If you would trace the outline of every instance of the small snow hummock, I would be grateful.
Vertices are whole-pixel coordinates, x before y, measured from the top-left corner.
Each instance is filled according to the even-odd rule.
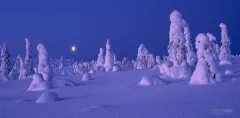
[[[156,75],[151,75],[153,76],[146,76],[142,77],[142,78],[138,84],[138,85],[145,86],[153,86],[162,85],[166,85],[167,83],[167,82],[163,80],[163,79]]]
[[[42,91],[50,89],[50,87],[49,83],[48,83],[44,80],[42,75],[38,73],[35,73],[34,75],[33,73],[32,82],[27,90],[28,91]]]
[[[47,92],[49,91],[45,92],[42,94],[41,95],[36,101],[35,103],[49,103],[59,101],[59,98],[57,94],[53,92]]]
[[[95,70],[94,69],[90,69],[89,73],[93,73],[91,74],[95,73]]]
[[[232,65],[232,62],[228,60],[221,60],[219,63],[220,66],[227,65]]]
[[[86,81],[91,79],[91,75],[89,73],[85,73],[84,75],[83,73],[82,81]]]
[[[230,75],[234,73],[231,69],[227,69],[225,72],[225,75]]]
[[[112,72],[119,72],[120,70],[120,68],[116,65],[114,66],[113,67]]]

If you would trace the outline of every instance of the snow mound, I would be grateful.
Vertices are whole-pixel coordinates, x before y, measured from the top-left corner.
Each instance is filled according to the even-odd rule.
[[[120,71],[119,67],[115,65],[116,66],[113,66],[112,72],[119,72]]]
[[[71,80],[67,79],[58,79],[60,80],[55,80],[51,83],[51,87],[56,88],[68,86],[77,86],[77,84]]]
[[[198,64],[197,62],[196,68],[191,77],[189,84],[194,85],[202,85],[206,84],[215,83],[213,80],[213,78],[209,72],[207,68],[207,65],[205,61],[198,61]]]
[[[38,73],[36,73],[33,75],[32,82],[27,90],[28,91],[41,91],[50,89],[50,85],[44,80],[42,75]]]
[[[221,66],[222,65],[232,65],[232,62],[228,60],[224,60],[220,61],[219,65]]]
[[[95,73],[94,69],[92,69],[88,72],[91,73]]]
[[[156,75],[151,75],[153,76],[148,77],[150,76],[144,76],[138,84],[138,85],[145,86],[151,86],[166,85],[167,83],[167,82],[163,80],[163,79]]]
[[[85,81],[90,80],[91,77],[89,73],[85,73],[82,78],[82,81]]]
[[[56,93],[52,92],[45,92],[42,94],[41,95],[37,100],[35,103],[47,103],[59,101],[58,95]]]
[[[230,75],[234,73],[231,69],[227,69],[225,72],[226,75]]]

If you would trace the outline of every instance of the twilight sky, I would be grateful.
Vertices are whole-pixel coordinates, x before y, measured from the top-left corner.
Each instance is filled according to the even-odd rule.
[[[240,19],[240,7],[237,6],[240,4],[239,0],[38,0],[4,0],[6,1],[0,0],[0,44],[6,42],[12,57],[18,54],[25,56],[25,43],[24,38],[29,38],[32,44],[33,53],[36,58],[37,54],[36,47],[38,43],[43,43],[46,47],[51,58],[60,58],[61,55],[65,57],[72,57],[83,60],[89,60],[96,59],[100,47],[106,48],[105,47],[106,38],[109,38],[112,44],[112,49],[116,54],[118,59],[120,59],[124,56],[131,58],[135,58],[137,53],[137,49],[140,43],[144,43],[148,50],[155,55],[160,54],[167,54],[168,36],[170,23],[169,18],[170,13],[175,9],[180,11],[183,15],[184,19],[189,23],[192,36],[192,43],[195,43],[195,38],[198,33],[202,32],[206,33],[209,32],[214,34],[220,42],[220,31],[219,24],[223,22],[228,25],[229,35],[232,40],[232,54],[240,54],[240,26],[238,22]],[[69,50],[71,45],[76,45],[77,51],[73,53]]]

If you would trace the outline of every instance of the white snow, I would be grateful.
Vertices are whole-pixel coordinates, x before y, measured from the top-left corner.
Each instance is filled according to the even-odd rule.
[[[225,72],[226,75],[230,75],[234,73],[233,70],[229,69],[228,68]]]
[[[82,81],[86,81],[91,79],[91,77],[90,73],[85,73],[84,75],[83,73],[82,80]]]
[[[38,73],[35,73],[33,76],[32,81],[28,89],[26,90],[29,91],[40,91],[49,90],[50,88],[50,87],[49,83],[44,80],[42,75]]]
[[[41,95],[37,100],[36,103],[44,103],[55,102],[59,100],[58,95],[56,93],[52,92],[45,92],[42,94]]]

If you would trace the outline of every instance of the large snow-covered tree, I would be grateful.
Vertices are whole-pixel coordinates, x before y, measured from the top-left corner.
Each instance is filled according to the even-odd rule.
[[[8,76],[12,69],[11,60],[10,61],[10,56],[7,49],[7,45],[5,42],[1,47],[1,57],[2,61],[1,66],[1,76],[0,74],[1,78],[0,77],[1,81],[5,81],[9,79]]]
[[[222,43],[220,50],[219,59],[222,60],[231,60],[231,56],[230,43],[230,39],[228,35],[228,33],[227,26],[223,23],[222,22],[219,26],[221,29],[221,45]]]
[[[26,46],[26,56],[24,62],[25,67],[27,71],[27,75],[31,75],[34,74],[34,70],[33,65],[32,56],[31,47],[29,39],[25,38]]]
[[[221,81],[221,77],[219,75],[217,63],[215,61],[210,49],[212,44],[211,43],[207,35],[203,33],[201,33],[197,35],[196,40],[196,46],[197,52],[198,62],[190,80],[189,84],[207,84],[212,83],[219,82]]]
[[[111,46],[110,41],[111,40],[107,39],[106,46],[106,51],[105,60],[104,67],[106,72],[111,71],[112,68],[114,64],[113,55],[111,50]]]
[[[53,78],[53,72],[52,68],[49,63],[48,53],[44,45],[43,44],[39,44],[37,45],[38,55],[38,62],[39,60],[38,67],[38,73],[42,74],[44,79],[44,80],[49,81],[51,81]]]
[[[170,15],[170,20],[171,24],[170,25],[169,37],[170,41],[169,43],[168,50],[169,55],[168,59],[173,62],[173,66],[178,66],[185,65],[187,64],[186,59],[186,48],[185,43],[186,41],[184,35],[184,29],[182,20],[182,16],[180,12],[176,10],[174,10]]]
[[[188,24],[185,20],[182,20],[184,28],[184,35],[186,42],[185,41],[186,51],[186,57],[188,65],[193,66],[195,66],[197,62],[197,58],[196,53],[194,53],[191,41],[191,36]]]

